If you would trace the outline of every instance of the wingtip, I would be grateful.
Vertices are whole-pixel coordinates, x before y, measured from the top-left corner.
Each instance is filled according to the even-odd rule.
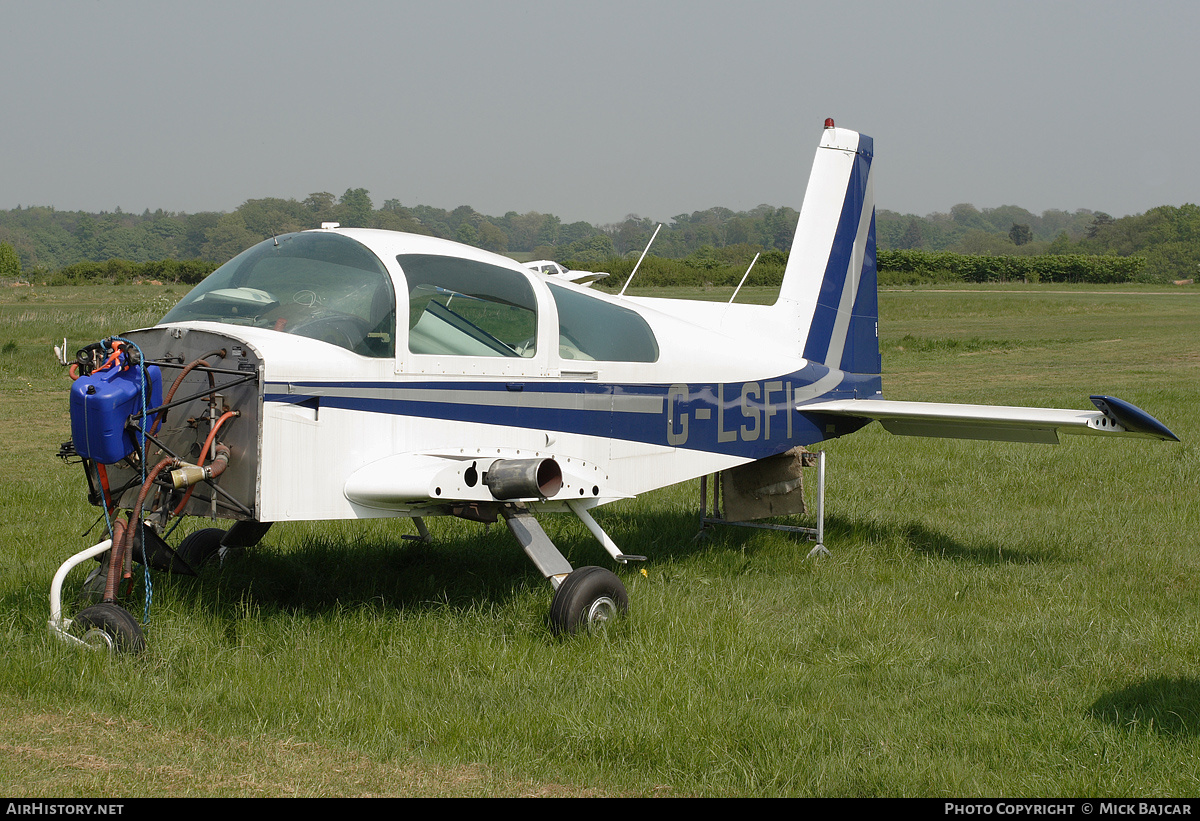
[[[1179,437],[1153,416],[1134,405],[1128,402],[1115,397],[1102,395],[1091,395],[1090,399],[1097,409],[1114,419],[1127,430],[1152,436],[1169,441],[1180,441]]]

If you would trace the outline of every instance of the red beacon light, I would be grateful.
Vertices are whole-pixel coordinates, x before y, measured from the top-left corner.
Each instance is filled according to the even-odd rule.
[[[823,126],[827,129],[834,128],[835,126],[833,118],[826,118]]]

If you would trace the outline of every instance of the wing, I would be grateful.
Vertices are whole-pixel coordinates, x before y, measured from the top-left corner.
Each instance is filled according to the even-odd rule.
[[[887,430],[896,435],[1057,444],[1059,434],[1092,434],[1130,436],[1178,441],[1178,437],[1155,418],[1128,402],[1110,396],[1090,396],[1096,410],[1081,410],[933,403],[864,399],[820,401],[799,406],[798,411],[808,414],[876,420]]]

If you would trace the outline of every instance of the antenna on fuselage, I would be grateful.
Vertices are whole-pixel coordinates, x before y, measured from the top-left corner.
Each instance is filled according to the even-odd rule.
[[[662,226],[660,222],[657,226],[655,231],[630,275],[618,295],[619,296],[623,295],[626,289],[632,280],[641,263]]]
[[[757,252],[732,295],[729,301],[730,305],[734,300],[746,280],[751,270],[762,252]]]

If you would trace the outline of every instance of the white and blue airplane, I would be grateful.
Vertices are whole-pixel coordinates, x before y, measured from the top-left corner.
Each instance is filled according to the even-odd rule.
[[[410,516],[427,539],[423,516],[452,515],[488,522],[503,519],[554,590],[549,622],[556,633],[587,629],[628,610],[628,594],[617,576],[603,567],[573,568],[538,525],[536,514],[568,511],[580,519],[619,563],[631,561],[590,516],[593,507],[849,434],[876,420],[893,434],[1055,443],[1060,433],[1176,439],[1157,419],[1120,399],[1095,395],[1088,411],[888,401],[883,397],[878,329],[872,138],[825,122],[780,292],[773,306],[608,295],[532,271],[508,258],[428,236],[327,225],[263,241],[221,266],[154,325],[80,350],[71,391],[73,452],[83,459],[95,504],[105,509],[110,537],[67,561],[52,585],[51,628],[61,636],[125,650],[144,646],[140,626],[115,600],[127,556],[186,571],[222,548],[253,545],[273,522]],[[69,567],[102,553],[103,601],[66,620],[57,597]],[[160,537],[175,517],[190,515],[232,520],[232,527],[200,529],[172,551]]]
[[[555,277],[581,285],[590,285],[609,276],[608,272],[599,272],[576,270],[572,270],[553,260],[536,260],[525,263],[526,267],[535,272],[548,277]]]

